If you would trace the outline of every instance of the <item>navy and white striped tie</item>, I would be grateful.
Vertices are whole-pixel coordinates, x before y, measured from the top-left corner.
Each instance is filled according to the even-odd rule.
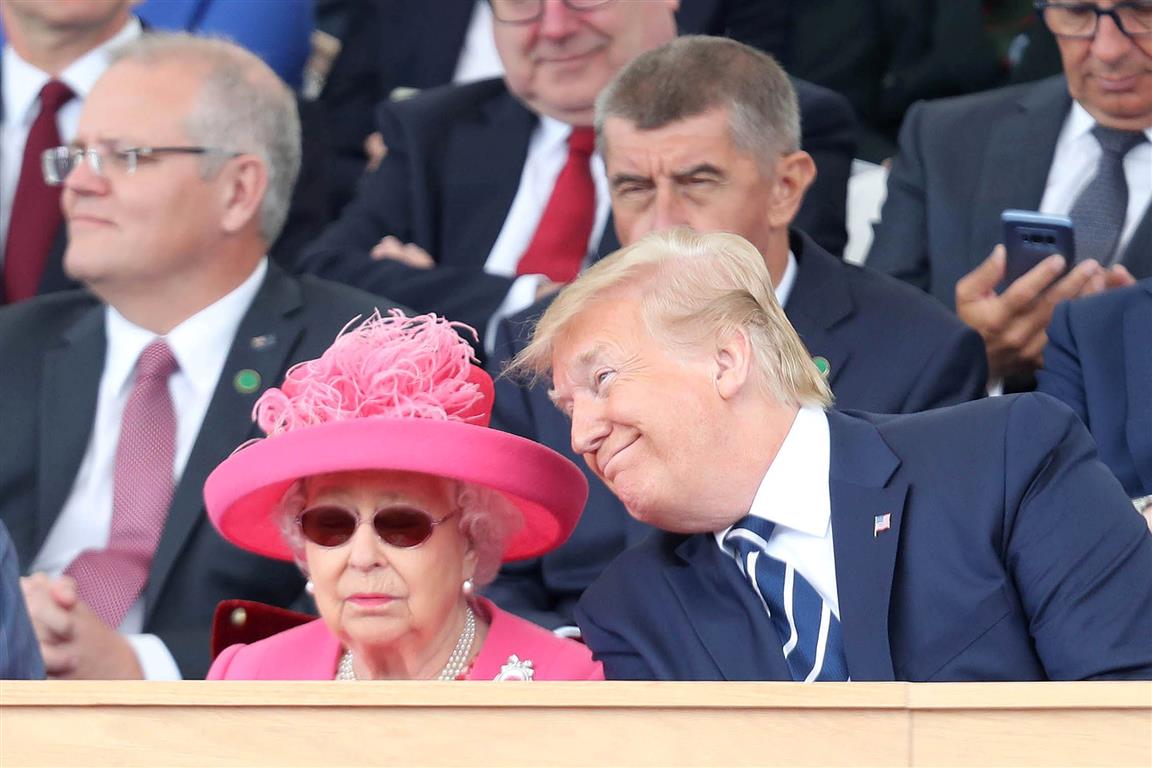
[[[797,681],[845,681],[849,679],[843,644],[840,621],[812,586],[792,565],[770,557],[765,550],[775,523],[748,515],[736,524],[725,537],[725,543],[734,553],[742,571],[760,598],[782,642],[782,650],[793,679]]]

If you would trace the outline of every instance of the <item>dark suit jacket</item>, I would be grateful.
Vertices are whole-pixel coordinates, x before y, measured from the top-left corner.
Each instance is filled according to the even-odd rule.
[[[784,310],[810,352],[827,358],[837,407],[882,412],[914,412],[982,397],[988,377],[983,343],[975,333],[931,298],[876,272],[839,261],[797,231],[791,244],[798,261],[798,275]],[[611,559],[652,529],[632,519],[620,503],[570,448],[570,421],[550,403],[543,385],[525,389],[505,377],[497,380],[493,425],[552,446],[582,467],[589,480],[590,496],[575,532],[563,546],[537,560],[507,565],[486,594],[503,607],[549,627],[572,623],[575,602]],[[528,343],[533,319],[547,306],[545,302],[500,324],[492,368],[495,372]]]
[[[1102,461],[1110,467],[1131,497],[1152,495],[1152,279],[1146,279],[1134,286],[1059,305],[1050,324],[1043,368],[1037,374],[1038,390],[1053,395],[1070,406],[1086,425],[1098,444]]]
[[[237,370],[256,370],[264,388],[279,384],[290,364],[319,356],[353,316],[394,306],[389,302],[346,287],[307,278],[296,280],[270,264],[268,276],[241,323],[213,397],[175,493],[145,589],[146,610],[144,632],[157,634],[169,648],[185,677],[203,677],[209,666],[209,628],[216,603],[227,598],[246,598],[288,607],[301,596],[303,580],[297,568],[243,552],[223,540],[208,521],[203,508],[202,489],[206,475],[238,445],[259,434],[250,417],[258,393],[240,394],[232,383]],[[9,527],[23,566],[29,567],[41,548],[71,490],[73,481],[90,439],[105,351],[104,306],[86,292],[74,291],[34,299],[0,309],[0,393],[0,419],[7,437],[0,445],[0,517]],[[261,336],[268,342],[256,349],[251,340]]]
[[[294,189],[288,217],[283,230],[269,251],[273,260],[285,266],[293,265],[304,245],[319,235],[328,221],[326,202],[328,191],[328,174],[325,166],[326,150],[328,140],[322,114],[318,105],[298,99],[298,106],[302,130],[302,166],[298,181]],[[65,274],[63,260],[68,241],[66,222],[58,230],[44,267],[38,293],[43,294],[76,289],[81,286]],[[5,122],[5,104],[0,97],[0,126]],[[3,275],[0,269],[0,304],[3,304]]]
[[[483,334],[488,321],[505,297],[514,279],[484,272],[484,266],[514,199],[537,117],[508,92],[502,79],[495,79],[434,89],[402,102],[381,104],[378,114],[380,129],[389,152],[377,170],[363,178],[355,199],[304,255],[301,270],[384,294],[421,312],[433,311],[468,324]],[[843,98],[811,84],[797,83],[804,126],[804,146],[815,158],[820,173],[797,218],[798,226],[813,225],[818,240],[831,241],[834,247],[843,247],[846,192],[854,144],[854,118]],[[390,234],[426,249],[438,263],[435,269],[412,268],[392,260],[374,261],[367,254],[382,237]],[[616,249],[618,245],[610,220],[600,241],[600,256]]]
[[[1059,133],[1072,103],[1063,76],[1021,86],[1015,86],[985,93],[917,105],[910,110],[901,131],[900,148],[888,182],[888,195],[867,261],[868,265],[911,283],[932,294],[952,308],[956,282],[983,261],[1002,239],[1001,212],[1007,208],[1036,210],[1041,202]],[[1152,276],[1152,214],[1147,210],[1120,260],[1137,278]]]
[[[45,671],[37,639],[30,620],[19,581],[21,575],[14,545],[4,524],[0,520],[0,679],[44,679]]]
[[[1027,393],[906,416],[828,413],[831,436],[830,496],[837,586],[847,663],[852,680],[977,681],[1152,677],[1152,536],[1111,473],[1097,460],[1090,436],[1069,410],[1043,395]],[[576,611],[584,638],[610,678],[684,680],[790,680],[772,622],[732,558],[721,552],[711,534],[689,536],[660,533],[618,558],[586,592]],[[874,534],[874,516],[891,514],[891,530]]]

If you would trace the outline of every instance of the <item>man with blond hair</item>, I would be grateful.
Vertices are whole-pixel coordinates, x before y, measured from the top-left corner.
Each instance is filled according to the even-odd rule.
[[[572,446],[636,518],[663,530],[619,557],[585,593],[575,613],[584,637],[611,678],[758,680],[1007,680],[1152,677],[1152,538],[1114,477],[1096,458],[1090,437],[1068,410],[1040,394],[998,398],[913,415],[885,416],[830,411],[828,388],[774,298],[760,251],[736,235],[678,231],[644,238],[592,267],[560,295],[543,316],[514,369],[551,378],[553,400],[572,420]]]

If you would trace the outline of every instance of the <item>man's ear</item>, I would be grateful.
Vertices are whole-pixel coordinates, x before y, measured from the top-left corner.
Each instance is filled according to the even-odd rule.
[[[221,228],[228,233],[235,233],[241,230],[253,220],[259,218],[261,203],[267,190],[268,180],[267,170],[263,162],[258,156],[246,154],[230,160],[221,172],[222,183],[221,190],[222,215],[221,220]]]
[[[753,362],[751,341],[745,329],[737,328],[731,330],[720,337],[714,353],[715,382],[717,391],[721,398],[730,400],[740,393],[751,377]]]
[[[803,201],[806,192],[813,182],[817,172],[814,162],[809,154],[803,151],[796,151],[782,156],[776,160],[775,175],[775,187],[768,216],[770,225],[775,228],[787,228],[795,217]]]

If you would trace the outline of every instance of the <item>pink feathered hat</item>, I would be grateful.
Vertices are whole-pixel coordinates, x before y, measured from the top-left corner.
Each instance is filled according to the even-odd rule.
[[[387,318],[376,315],[338,337],[320,358],[291,367],[281,388],[268,389],[257,401],[253,418],[268,436],[242,446],[210,473],[204,489],[209,518],[227,540],[247,550],[272,558],[292,560],[293,554],[273,517],[287,489],[298,479],[327,473],[362,470],[396,470],[439,476],[487,487],[502,493],[522,513],[523,525],[509,540],[503,560],[533,558],[562,544],[571,533],[587,498],[588,484],[580,470],[563,456],[537,443],[488,427],[494,394],[491,378],[472,362],[472,349],[455,330],[458,325],[434,315],[409,317],[394,309]]]

